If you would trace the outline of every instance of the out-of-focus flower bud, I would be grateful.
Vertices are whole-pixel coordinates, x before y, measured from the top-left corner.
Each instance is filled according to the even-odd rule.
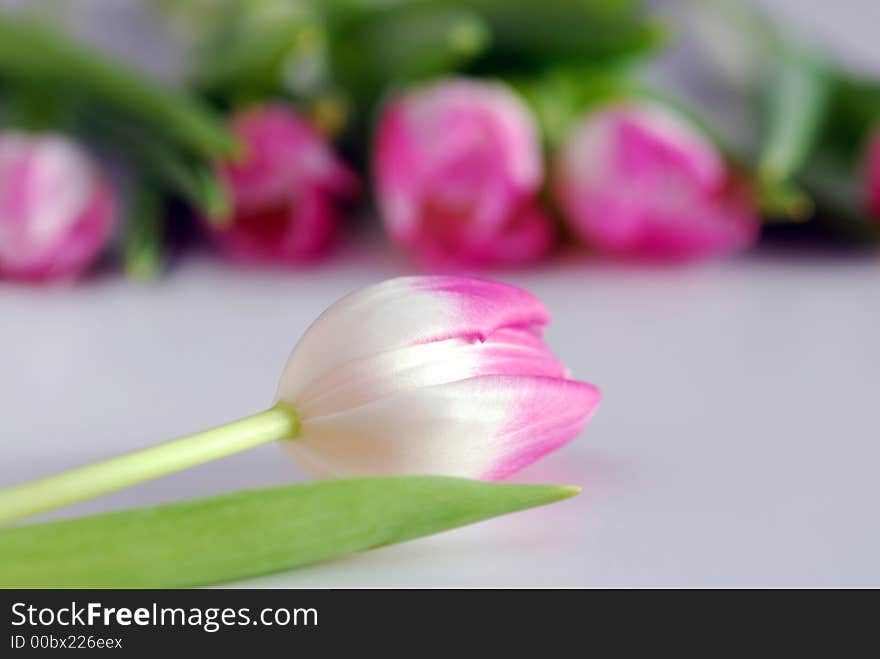
[[[730,169],[716,146],[697,129],[669,109],[652,103],[611,104],[584,117],[574,128],[558,154],[554,186],[557,199],[569,225],[598,252],[637,258],[678,260],[716,256],[738,252],[752,245],[758,237],[759,224],[751,189]]]
[[[865,154],[864,168],[864,181],[866,202],[869,211],[880,221],[880,128],[876,128],[868,141]]]
[[[74,277],[87,269],[106,245],[115,222],[116,202],[112,189],[96,164],[78,145],[61,135],[30,135],[19,133],[1,133],[0,138],[0,278],[41,281]]]
[[[238,260],[279,264],[293,264],[318,257],[324,253],[337,232],[339,221],[339,202],[353,195],[358,187],[356,177],[306,121],[291,110],[280,106],[267,106],[244,111],[233,118],[233,127],[244,148],[242,159],[223,163],[222,172],[232,197],[232,216],[228,224],[204,223],[224,254]]]
[[[543,169],[537,129],[528,109],[512,91],[500,84],[463,79],[450,79],[409,90],[392,99],[382,113],[375,146],[374,170],[382,219],[392,239],[431,265],[457,264],[483,266],[526,263],[544,256],[553,244],[555,236],[552,223],[535,200],[542,183]]]

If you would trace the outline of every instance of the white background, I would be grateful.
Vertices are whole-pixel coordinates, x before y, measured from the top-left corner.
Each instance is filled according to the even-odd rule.
[[[580,484],[585,491],[573,500],[402,545],[245,582],[249,585],[292,586],[880,585],[878,378],[880,367],[880,256],[845,253],[762,250],[739,260],[679,268],[630,267],[599,263],[570,252],[535,270],[494,273],[495,277],[529,288],[544,299],[556,318],[547,335],[553,348],[578,376],[600,385],[606,398],[592,425],[571,445],[520,473],[515,480]],[[0,485],[13,484],[219,424],[267,407],[286,355],[309,322],[329,303],[357,286],[413,271],[412,264],[373,238],[348,242],[321,266],[285,273],[236,269],[193,253],[156,285],[136,285],[110,273],[82,286],[41,289],[0,285]],[[57,517],[301,480],[301,475],[276,446],[268,446],[53,514]],[[799,20],[839,41],[848,37],[822,3],[777,2],[777,11],[801,8]],[[840,2],[829,10],[858,30],[871,3]]]

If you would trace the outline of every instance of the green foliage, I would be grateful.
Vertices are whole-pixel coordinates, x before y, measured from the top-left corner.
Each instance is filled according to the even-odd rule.
[[[43,24],[0,17],[0,79],[51,94],[68,91],[143,124],[145,130],[165,136],[177,145],[203,157],[212,158],[234,153],[237,146],[220,119],[193,98],[183,93],[168,89],[47,27]]]
[[[325,481],[242,492],[172,504],[0,530],[0,587],[173,587],[206,585],[269,573],[424,536],[496,516],[561,500],[577,494],[577,488],[551,485],[504,484],[440,477],[393,477]]]

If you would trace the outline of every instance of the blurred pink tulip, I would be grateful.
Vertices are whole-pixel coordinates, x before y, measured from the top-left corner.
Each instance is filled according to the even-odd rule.
[[[79,146],[61,135],[30,135],[19,133],[1,133],[0,138],[0,278],[41,281],[74,277],[87,269],[107,243],[115,221],[116,200],[112,190],[94,162]]]
[[[431,265],[462,264],[482,266],[526,263],[546,255],[556,238],[551,221],[539,207],[536,198],[542,183],[543,171],[537,128],[525,105],[510,90],[500,84],[452,78],[410,90],[391,100],[380,118],[374,161],[378,199],[385,226],[392,239]]]
[[[643,104],[611,105],[586,116],[577,124],[558,155],[554,185],[557,199],[568,223],[588,244],[601,253],[648,259],[683,260],[723,255],[744,250],[757,240],[759,225],[755,204],[748,186],[730,170],[723,157],[709,139],[682,118],[662,106]]]
[[[227,226],[205,225],[223,252],[229,257],[244,261],[291,264],[316,258],[324,253],[337,233],[339,218],[338,202],[355,194],[358,185],[354,174],[344,165],[328,145],[305,120],[289,109],[279,106],[266,106],[245,111],[233,117],[233,128],[245,151],[241,160],[226,162],[221,170],[231,193],[233,209],[231,222]]]
[[[880,219],[880,128],[877,128],[869,140],[866,153],[865,168],[865,180],[867,203],[869,211],[878,219]]]

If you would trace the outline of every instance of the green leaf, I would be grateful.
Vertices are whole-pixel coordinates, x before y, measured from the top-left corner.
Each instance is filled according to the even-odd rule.
[[[655,51],[667,40],[666,27],[647,18],[640,1],[627,0],[457,0],[459,4],[478,13],[487,24],[491,33],[492,46],[482,68],[490,72],[540,70],[548,66],[573,65],[614,61],[642,56]]]
[[[151,144],[143,143],[128,153],[163,186],[186,202],[212,224],[219,226],[227,226],[231,218],[231,202],[225,185],[214,166],[200,161],[186,158],[170,149],[165,149],[161,143],[157,141]]]
[[[880,80],[867,78],[847,72],[838,70],[834,72],[834,85],[827,133],[824,137],[824,146],[833,148],[843,157],[857,159],[861,157],[867,134],[880,124]]]
[[[847,158],[839,158],[833,151],[819,151],[812,159],[799,178],[799,182],[807,189],[817,205],[815,221],[836,236],[855,243],[877,245],[880,241],[880,227],[876,221],[868,212],[863,203],[864,196],[860,188],[861,178],[858,168],[858,164]]]
[[[369,100],[379,96],[386,86],[444,74],[461,68],[483,53],[490,39],[489,31],[481,18],[472,11],[447,5],[437,6],[416,3],[364,17],[344,31],[337,31],[331,43],[335,73],[348,91],[368,105]]]
[[[632,78],[632,74],[624,68],[610,67],[555,68],[537,76],[512,79],[513,85],[526,99],[534,112],[539,124],[542,136],[551,151],[555,150],[565,139],[574,122],[591,109],[608,102],[643,95]]]
[[[825,118],[830,92],[830,77],[825,65],[813,54],[790,45],[783,47],[775,66],[776,70],[768,89],[768,121],[765,140],[759,164],[759,173],[763,184],[768,187],[787,185],[802,170],[815,145]]]
[[[208,221],[220,226],[226,225],[231,218],[231,204],[226,187],[217,168],[213,163],[202,158],[194,158],[160,137],[144,133],[121,117],[106,112],[98,114],[93,112],[88,115],[89,141],[105,143],[122,151],[131,162],[142,178],[151,178],[156,189],[178,197],[203,215]]]
[[[0,77],[37,84],[44,89],[69,89],[147,123],[151,128],[204,157],[217,157],[234,153],[237,145],[224,125],[211,111],[187,95],[166,88],[96,52],[41,24],[8,18],[0,17]]]
[[[421,78],[459,72],[491,76],[520,77],[543,73],[549,68],[607,65],[629,61],[656,49],[665,37],[662,29],[645,17],[640,3],[632,0],[438,0],[327,0],[320,4],[328,36],[331,68],[338,81],[363,109],[371,107],[387,88]]]
[[[561,500],[576,495],[579,489],[567,486],[494,483],[442,477],[392,477],[324,481],[236,493],[178,503],[0,530],[0,587],[184,587],[219,583],[283,570],[335,557],[416,538],[500,515]]]
[[[202,94],[228,108],[262,102],[266,99],[292,96],[298,100],[308,98],[326,86],[324,59],[326,41],[319,15],[320,3],[309,1],[210,0],[206,3],[176,0],[159,4],[170,26],[187,41],[194,57],[190,74],[191,84]]]

